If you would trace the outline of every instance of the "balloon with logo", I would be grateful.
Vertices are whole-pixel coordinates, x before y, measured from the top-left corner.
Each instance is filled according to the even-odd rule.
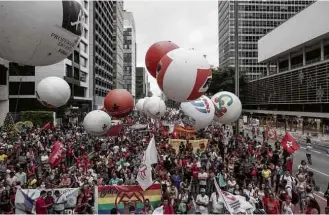
[[[139,99],[136,104],[135,106],[136,108],[139,112],[143,112],[143,107],[145,99]]]
[[[159,41],[161,42],[154,43],[148,50],[146,54],[145,60],[145,64],[150,74],[155,78],[156,78],[156,74],[157,66],[159,62],[165,54],[169,53],[168,52],[173,50],[179,48],[176,44],[170,41]]]
[[[0,58],[23,65],[36,66],[45,66],[57,63],[65,59],[73,52],[75,47],[79,44],[81,36],[84,30],[85,17],[81,3],[77,0],[67,0],[63,1],[1,1],[0,6],[0,42],[1,46],[0,51]]]
[[[106,96],[104,100],[104,107],[106,110],[112,117],[121,118],[128,116],[132,111],[134,107],[134,101],[133,97],[127,90],[123,89],[114,89],[116,90],[111,90]]]
[[[240,116],[242,112],[242,105],[240,99],[234,94],[230,92],[224,91],[223,91],[214,95],[211,99],[214,104],[215,108],[215,120],[223,124],[228,124],[234,122],[239,119]]]
[[[36,97],[40,103],[44,105],[45,106],[52,108],[56,108],[62,106],[66,104],[70,98],[71,94],[71,90],[70,87],[66,81],[61,78],[57,77],[53,76],[55,77],[48,77],[41,80],[38,84],[36,90]]]
[[[192,101],[197,99],[203,95],[208,89],[210,85],[212,76],[212,71],[208,62],[206,58],[200,54],[193,50],[189,50],[181,48],[170,51],[164,56],[159,63],[157,73],[157,82],[159,87],[167,97],[167,98],[175,101],[180,102]]]
[[[101,110],[96,110],[89,112],[85,117],[83,122],[83,126],[87,133],[93,136],[101,136],[107,133],[111,126],[111,117],[105,112]]]
[[[182,117],[182,121],[185,127],[188,128],[192,128],[198,130],[205,128],[211,124],[213,120],[215,112],[215,110],[214,106],[212,102],[208,97],[203,95],[200,98],[193,101],[180,103],[182,104],[180,106],[183,112]]]
[[[148,116],[153,119],[157,119],[165,115],[166,109],[166,107],[165,103],[161,98],[157,97],[151,97],[144,106],[144,113]]]

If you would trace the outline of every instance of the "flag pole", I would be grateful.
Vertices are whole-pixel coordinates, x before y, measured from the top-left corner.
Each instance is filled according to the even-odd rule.
[[[218,194],[220,195],[223,200],[224,205],[228,211],[229,211],[230,215],[234,215],[233,214],[229,209],[228,203],[226,201],[217,182],[215,177],[214,179],[214,183]]]

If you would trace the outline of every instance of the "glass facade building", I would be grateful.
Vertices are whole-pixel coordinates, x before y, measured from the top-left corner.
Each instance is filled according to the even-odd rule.
[[[313,0],[300,0],[284,1],[280,0],[274,1],[268,1],[259,0],[255,1],[238,1],[239,45],[239,57],[240,71],[244,72],[247,76],[248,80],[254,80],[263,76],[266,72],[266,64],[258,64],[258,52],[257,43],[260,38],[300,11],[315,1]],[[219,51],[219,67],[234,66],[235,56],[235,46],[234,42],[235,38],[235,32],[234,1],[230,0],[231,1],[218,1],[218,23]],[[270,65],[270,68],[275,71],[276,70],[275,65]]]

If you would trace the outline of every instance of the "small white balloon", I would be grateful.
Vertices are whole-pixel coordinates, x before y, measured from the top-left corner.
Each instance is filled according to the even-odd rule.
[[[198,130],[205,128],[211,124],[213,120],[215,112],[215,108],[212,102],[209,98],[205,96],[201,96],[199,99],[189,102],[185,102],[181,103],[181,108],[183,113],[182,120],[185,126],[189,128],[190,127],[195,129]]]
[[[101,136],[107,133],[111,126],[111,117],[105,112],[101,110],[96,110],[89,112],[85,117],[83,122],[83,126],[86,131],[91,135],[96,136]]]
[[[85,18],[83,8],[79,0],[65,0],[61,1],[0,1],[0,42],[1,46],[0,51],[0,57],[9,61],[24,65],[37,66],[42,66],[51,65],[60,62],[73,53],[74,49],[80,42],[80,38],[84,30]]]
[[[151,97],[147,102],[144,106],[144,113],[148,116],[153,119],[157,119],[165,115],[166,111],[166,107],[165,103],[161,98],[157,97]]]
[[[242,105],[240,99],[234,94],[230,92],[224,91],[223,91],[214,95],[211,99],[215,107],[215,120],[223,124],[228,124],[234,122],[238,120],[242,112]]]
[[[68,101],[70,99],[71,93],[70,87],[66,81],[61,78],[57,77],[48,77],[46,78],[41,80],[37,86],[36,93],[36,97],[39,101],[42,104],[48,107],[52,108],[56,108],[65,105]]]
[[[143,107],[145,99],[139,99],[136,104],[135,106],[138,111],[143,112]]]

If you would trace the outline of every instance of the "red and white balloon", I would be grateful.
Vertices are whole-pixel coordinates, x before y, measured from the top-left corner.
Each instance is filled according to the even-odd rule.
[[[208,89],[210,85],[212,77],[212,72],[209,64],[206,58],[200,54],[193,50],[189,50],[181,48],[170,51],[164,56],[159,63],[157,73],[157,82],[159,87],[167,97],[167,98],[178,102],[182,102],[191,101],[197,99],[203,95]]]

